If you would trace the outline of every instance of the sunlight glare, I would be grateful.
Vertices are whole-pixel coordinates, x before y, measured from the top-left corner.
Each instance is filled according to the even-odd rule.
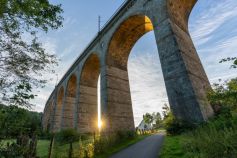
[[[98,100],[97,98],[98,102],[98,127],[100,131],[102,126],[101,115],[101,102],[100,87],[100,76],[99,74],[97,89],[97,96]]]

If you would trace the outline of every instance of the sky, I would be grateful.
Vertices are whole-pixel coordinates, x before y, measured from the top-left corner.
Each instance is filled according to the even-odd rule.
[[[68,1],[62,0],[50,0],[51,3],[57,4],[61,4],[64,11],[63,15],[64,19],[63,27],[55,31],[51,31],[47,34],[40,34],[40,39],[44,48],[49,52],[56,54],[60,60],[59,65],[56,69],[58,76],[54,75],[45,75],[45,78],[53,78],[44,89],[37,90],[38,96],[33,102],[37,105],[33,109],[40,112],[44,110],[45,103],[57,83],[72,64],[97,33],[98,29],[98,15],[102,16],[102,24],[106,22],[123,2],[123,0],[72,0]],[[236,70],[230,69],[230,63],[219,64],[221,58],[237,56],[237,0],[198,0],[189,18],[189,31],[202,63],[209,79],[211,83],[216,83],[219,79],[226,80],[237,76]],[[130,54],[128,64],[128,68],[134,117],[136,126],[142,119],[142,115],[148,112],[160,112],[163,105],[168,102],[166,91],[154,35],[152,31],[142,37],[135,45]]]

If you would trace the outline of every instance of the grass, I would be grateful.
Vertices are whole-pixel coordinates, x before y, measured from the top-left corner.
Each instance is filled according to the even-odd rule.
[[[182,143],[183,136],[181,135],[177,136],[166,136],[163,147],[162,148],[161,152],[159,156],[161,158],[188,158],[185,156],[185,152],[184,150],[181,141]]]
[[[142,140],[148,136],[150,135],[140,135],[138,136],[133,139],[128,139],[118,144],[117,145],[110,148],[104,153],[100,155],[96,155],[95,158],[106,158],[122,150],[123,149],[124,149]]]
[[[185,135],[183,143],[188,156],[190,157],[203,158],[236,158],[237,152],[237,116],[230,116],[226,117],[220,116],[216,118],[201,126],[195,130],[190,132],[186,134]]]
[[[94,156],[96,158],[106,158],[128,147],[129,146],[134,144],[140,141],[148,136],[150,136],[150,134],[146,134],[148,135],[139,135],[136,137],[135,138],[127,139],[123,141],[122,142],[110,147],[102,154]],[[55,143],[53,146],[52,157],[63,158],[67,158],[68,156],[69,144],[63,144]],[[48,156],[50,141],[48,140],[38,140],[37,145],[37,156],[41,158],[47,158]],[[78,158],[81,153],[80,152],[80,146],[79,142],[75,142],[74,144],[73,142],[73,156]],[[88,145],[92,145],[92,141],[91,140],[89,141],[82,141],[83,147],[88,147]],[[2,142],[2,145],[6,145],[8,142],[11,143],[15,141],[14,139],[10,140],[6,140]]]
[[[50,141],[48,140],[39,140],[37,143],[37,156],[39,156],[41,158],[47,157],[48,156],[48,152]]]
[[[150,135],[140,135],[132,139],[128,139],[124,141],[123,141],[115,146],[110,147],[105,153],[98,155],[95,156],[95,158],[106,158],[120,151],[125,148],[138,142]],[[68,156],[69,144],[59,145],[61,144],[55,144],[53,148],[52,157],[63,158],[67,158]],[[37,156],[39,156],[41,158],[46,158],[48,155],[49,143],[51,142],[48,140],[40,140],[38,141],[37,150]],[[78,157],[79,153],[79,142],[75,142],[74,144],[73,142],[73,153],[74,157]],[[84,146],[90,144],[90,142],[82,141],[84,142],[82,142]]]
[[[37,145],[37,156],[39,156],[41,158],[47,157],[48,155],[48,150],[50,141],[48,140],[38,140]],[[17,141],[14,139],[9,139],[7,140],[1,141],[1,144],[0,145],[4,146],[3,147],[7,145],[8,142],[10,144]]]
[[[221,115],[219,115],[200,125],[194,130],[187,131],[181,135],[175,136],[167,136],[165,139],[164,145],[160,155],[161,158],[171,158],[175,157],[184,158],[236,158],[237,152],[237,118],[236,114],[230,115],[232,114],[224,113]]]

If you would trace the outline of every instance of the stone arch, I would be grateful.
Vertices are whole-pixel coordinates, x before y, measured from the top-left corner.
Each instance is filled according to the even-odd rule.
[[[43,120],[43,130],[45,131],[49,131],[51,128],[52,121],[53,109],[53,103],[54,102],[50,101],[47,106],[44,113]]]
[[[125,129],[130,130],[134,130],[134,124],[128,75],[127,68],[127,63],[130,52],[137,40],[141,38],[145,34],[150,31],[154,30],[159,52],[164,79],[171,108],[177,118],[192,122],[200,122],[205,120],[213,114],[213,112],[206,98],[206,92],[210,85],[188,31],[188,21],[189,15],[196,0],[178,0],[176,4],[172,0],[166,1],[166,10],[162,11],[167,12],[166,17],[162,17],[162,20],[158,20],[155,13],[149,14],[152,19],[145,15],[135,15],[130,17],[120,24],[120,25],[113,35],[109,44],[106,59],[107,66],[106,69],[107,104],[107,118],[109,129],[116,130]]]
[[[74,118],[75,118],[74,114],[76,102],[77,84],[77,78],[75,74],[72,74],[69,79],[68,82],[66,91],[65,104],[63,110],[63,128],[74,128]]]
[[[211,89],[211,87],[207,76],[201,62],[188,30],[188,25],[189,17],[195,4],[196,4],[197,0],[180,0],[174,3],[175,2],[171,0],[167,0],[167,7],[168,13],[170,20],[170,25],[174,35],[176,44],[179,49],[179,55],[182,59],[185,66],[186,74],[192,88],[191,87],[188,94],[183,94],[186,92],[182,92],[183,97],[186,97],[186,102],[184,106],[178,108],[177,103],[174,111],[176,116],[182,119],[196,121],[194,122],[199,122],[207,120],[211,116],[213,115],[213,110],[208,101],[206,95],[207,91]],[[190,94],[193,95],[191,98]],[[175,101],[170,101],[173,102]]]
[[[123,129],[130,130],[135,130],[132,106],[128,75],[127,64],[129,55],[132,49],[135,44],[142,36],[148,32],[153,30],[153,26],[151,20],[147,16],[143,15],[134,15],[125,20],[119,27],[114,34],[109,44],[108,50],[106,58],[107,68],[107,92],[108,98],[107,102],[108,118],[108,128],[115,130],[119,130]]]
[[[148,32],[153,30],[153,26],[151,21],[148,16],[142,15],[135,15],[131,17],[130,17],[124,21],[116,31],[113,36],[109,44],[107,57],[106,59],[107,65],[112,66],[114,66],[122,69],[125,70],[127,69],[127,61],[131,50],[135,44],[137,40],[141,38],[142,36]]]
[[[57,94],[57,98],[55,115],[54,118],[55,116],[54,127],[54,131],[58,131],[61,130],[62,114],[62,109],[64,98],[64,89],[65,88],[61,87],[58,92]]]
[[[80,80],[79,92],[80,92],[79,96],[78,117],[78,129],[80,133],[91,133],[97,130],[98,124],[98,118],[97,101],[98,103],[97,96],[98,96],[97,91],[97,87],[100,71],[100,62],[98,56],[95,54],[91,54],[87,59],[84,64],[82,70]]]
[[[188,22],[190,14],[197,1],[198,0],[183,0],[175,1],[175,2],[172,0],[168,0],[167,3],[167,7],[169,16],[172,22],[178,26],[184,31],[188,33]]]

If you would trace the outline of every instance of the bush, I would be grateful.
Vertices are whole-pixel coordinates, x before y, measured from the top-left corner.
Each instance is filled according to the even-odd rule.
[[[205,124],[204,124],[195,130],[191,132],[190,132],[186,135],[186,139],[184,141],[184,146],[187,152],[190,157],[205,158],[236,158],[237,152],[237,117],[226,117],[225,113],[223,113],[216,117],[216,118]]]
[[[136,136],[136,132],[132,131],[118,131],[116,134],[118,140],[129,139],[134,138]]]
[[[64,144],[65,144],[77,141],[79,140],[79,135],[76,130],[72,129],[65,129],[67,130],[63,130],[57,133],[56,134],[56,139],[59,143]]]
[[[13,144],[8,144],[4,147],[1,147],[0,150],[0,154],[1,158],[4,157],[8,158],[9,156],[9,158],[12,157],[20,157],[18,158],[25,156],[23,155],[27,155],[28,151],[28,149],[26,148],[24,148],[19,145],[15,143],[11,143]]]
[[[183,121],[178,119],[174,117],[174,115],[170,112],[164,120],[164,126],[167,132],[167,134],[172,135],[177,135],[182,133],[188,131],[192,130],[196,128],[196,125],[195,124],[191,124],[190,122]]]
[[[122,142],[127,139],[132,139],[136,137],[137,136],[135,131],[119,131],[114,134],[110,133],[105,134],[105,133],[100,136],[100,137],[95,140],[94,144],[94,148],[95,154],[99,154],[103,153],[113,146]]]

